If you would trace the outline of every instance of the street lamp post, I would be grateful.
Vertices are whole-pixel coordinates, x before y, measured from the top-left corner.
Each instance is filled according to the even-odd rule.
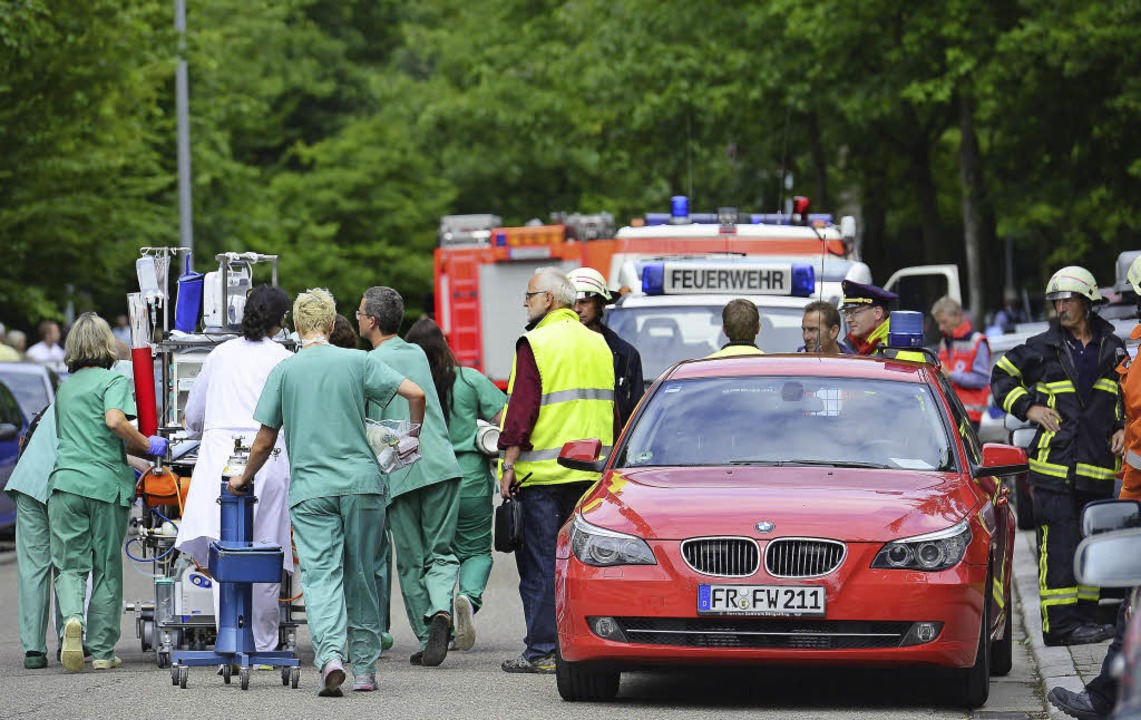
[[[193,252],[193,233],[191,191],[191,169],[188,99],[188,70],[185,55],[186,14],[185,0],[175,0],[175,27],[179,41],[179,55],[176,72],[177,155],[180,233],[180,246]]]

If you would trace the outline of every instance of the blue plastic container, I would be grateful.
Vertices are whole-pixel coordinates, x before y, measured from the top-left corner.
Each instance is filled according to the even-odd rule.
[[[184,260],[184,271],[177,281],[178,289],[175,313],[174,329],[184,333],[192,333],[196,332],[201,313],[204,275],[191,271],[191,256],[187,254]]]

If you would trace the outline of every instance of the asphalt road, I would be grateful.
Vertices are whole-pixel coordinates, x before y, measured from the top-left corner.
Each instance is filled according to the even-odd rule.
[[[559,698],[553,676],[507,674],[500,670],[500,662],[519,653],[524,631],[513,558],[497,553],[487,605],[477,617],[478,641],[472,652],[452,652],[438,669],[410,666],[407,656],[416,649],[399,599],[393,599],[396,646],[380,660],[378,693],[348,693],[342,700],[316,697],[317,677],[305,628],[300,632],[303,666],[300,689],[283,688],[278,672],[254,672],[249,691],[241,691],[236,682],[228,687],[208,668],[191,668],[187,690],[172,686],[170,672],[156,668],[153,653],[142,653],[131,614],[124,615],[122,636],[117,650],[125,665],[114,671],[67,673],[53,659],[47,670],[24,671],[17,627],[17,565],[0,560],[0,718],[53,718],[233,720],[237,718],[426,718],[557,720],[577,718],[721,718],[725,717],[830,719],[999,718],[1046,718],[1045,705],[1017,612],[1014,667],[1009,677],[993,679],[989,703],[974,713],[935,704],[935,679],[926,672],[757,667],[744,669],[625,674],[617,702],[601,705],[566,703]],[[126,599],[151,598],[148,580],[128,567]]]

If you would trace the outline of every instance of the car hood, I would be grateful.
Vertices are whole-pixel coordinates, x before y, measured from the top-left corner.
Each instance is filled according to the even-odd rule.
[[[969,477],[958,473],[810,467],[743,467],[687,468],[622,469],[609,472],[584,498],[580,509],[586,522],[648,539],[679,540],[695,536],[728,535],[770,538],[796,536],[836,538],[851,542],[883,542],[945,529],[969,515],[981,497]],[[757,523],[772,523],[772,530],[763,534],[756,529]]]

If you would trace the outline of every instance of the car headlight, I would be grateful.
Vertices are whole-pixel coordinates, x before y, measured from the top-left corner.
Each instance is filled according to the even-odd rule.
[[[646,565],[656,564],[656,560],[651,549],[645,541],[637,537],[609,530],[592,525],[576,514],[571,531],[571,545],[575,557],[585,564],[593,566]]]
[[[945,530],[892,542],[885,545],[877,554],[871,566],[875,568],[920,570],[925,571],[941,571],[958,564],[962,559],[971,539],[971,533],[968,521],[964,519],[952,527]]]

